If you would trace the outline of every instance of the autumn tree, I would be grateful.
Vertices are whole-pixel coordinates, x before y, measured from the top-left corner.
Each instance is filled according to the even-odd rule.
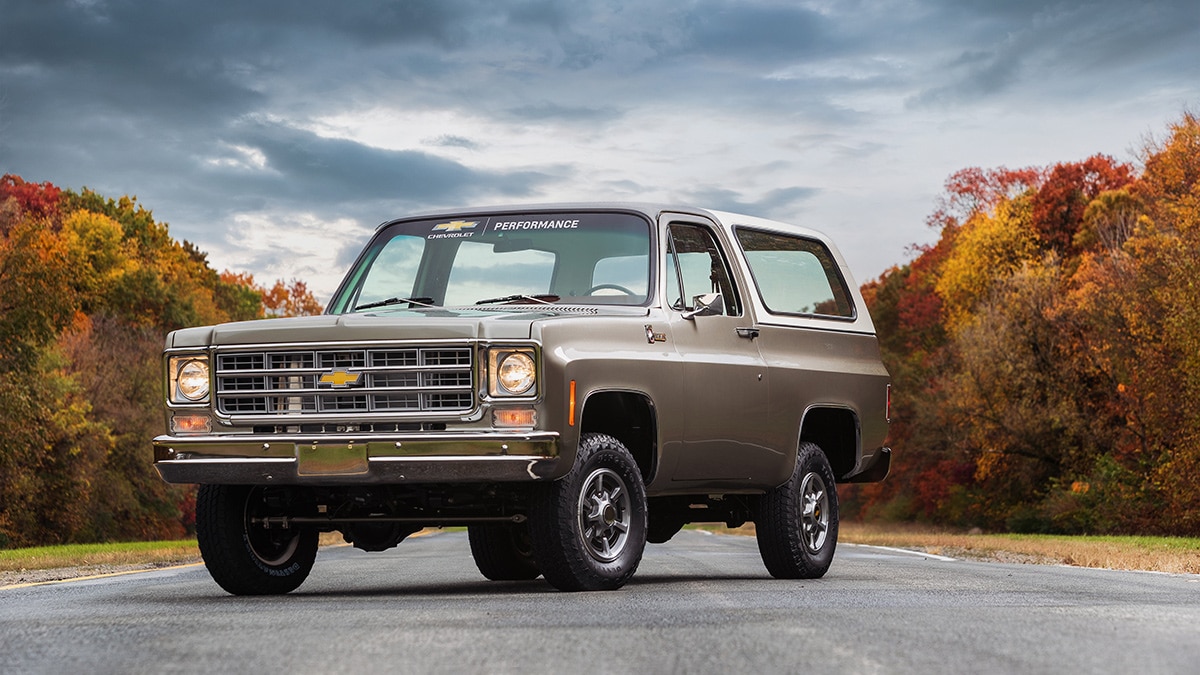
[[[1104,191],[1089,203],[1084,213],[1083,222],[1073,241],[1074,249],[1085,254],[1092,253],[1101,255],[1107,258],[1113,258],[1119,255],[1125,243],[1134,233],[1138,223],[1146,211],[1144,202],[1128,189]]]
[[[1060,163],[1051,168],[1032,197],[1030,218],[1033,228],[1043,247],[1050,249],[1064,259],[1075,254],[1074,239],[1084,219],[1085,212],[1091,202],[1104,192],[1122,189],[1133,182],[1132,168],[1127,164],[1119,163],[1106,155],[1096,155],[1081,162]]]
[[[264,312],[263,289],[255,283],[253,276],[248,273],[235,273],[227,270],[220,273],[217,277],[217,282],[214,287],[216,299],[219,305],[226,310],[231,320],[238,321],[263,318]]]
[[[1122,246],[1122,254],[1114,265],[1116,280],[1112,285],[1106,316],[1115,316],[1124,330],[1113,337],[1121,348],[1113,350],[1112,359],[1122,378],[1122,398],[1129,403],[1129,451],[1121,465],[1143,480],[1151,496],[1145,501],[1150,507],[1161,506],[1157,526],[1172,532],[1200,532],[1200,489],[1193,478],[1200,469],[1200,286],[1195,282],[1200,276],[1200,119],[1190,113],[1171,126],[1171,136],[1149,150],[1145,171],[1131,191],[1141,200],[1147,214]]]
[[[1013,273],[1038,257],[1038,248],[1031,225],[1031,205],[1029,195],[1022,195],[1014,199],[1005,199],[998,203],[990,213],[980,213],[973,216],[963,225],[955,240],[953,249],[942,264],[935,288],[945,307],[945,324],[953,330],[967,322],[977,304],[988,295],[993,285],[1003,282]]]
[[[1147,148],[1142,175],[1106,156],[1022,171],[969,169],[953,174],[929,222],[940,229],[939,242],[862,289],[877,321],[881,349],[894,381],[892,443],[896,456],[893,475],[884,485],[847,489],[847,503],[862,513],[1027,531],[1199,533],[1200,491],[1193,478],[1200,469],[1200,283],[1200,220],[1199,216],[1200,130],[1195,115],[1185,114],[1166,139]],[[907,323],[903,307],[936,308]]]
[[[1044,174],[1043,169],[1027,168],[1012,170],[1002,167],[995,169],[972,167],[955,172],[945,181],[943,194],[938,198],[935,211],[927,218],[927,224],[940,230],[953,229],[977,215],[990,211],[1003,200],[1014,198],[1039,185]]]
[[[64,360],[55,348],[58,335],[71,323],[80,304],[70,285],[70,255],[58,232],[57,189],[47,184],[29,184],[7,175],[0,182],[0,546],[67,540],[87,524],[86,502],[91,488],[91,474],[110,445],[105,430],[89,418],[90,406],[63,368]]]
[[[179,508],[190,489],[166,484],[158,476],[149,458],[148,440],[162,432],[161,333],[154,329],[129,323],[110,315],[98,315],[81,323],[62,337],[62,350],[69,363],[68,370],[76,382],[81,395],[92,403],[91,417],[109,429],[111,446],[96,470],[88,506],[90,518],[80,537],[90,540],[149,540],[181,537],[185,532]]]
[[[257,285],[248,274],[218,274],[208,263],[206,254],[190,243],[178,241],[134,198],[108,199],[86,189],[78,193],[6,175],[0,179],[0,547],[60,542],[171,537],[183,535],[191,505],[189,489],[165,484],[157,476],[149,456],[149,439],[162,431],[161,349],[164,332],[187,326],[321,311],[303,281],[279,282],[269,291]]]
[[[1151,142],[1146,146],[1145,170],[1134,192],[1147,203],[1152,219],[1162,228],[1183,231],[1196,230],[1200,225],[1200,117],[1189,111],[1170,126],[1171,136],[1162,143]]]
[[[320,314],[323,308],[308,288],[305,282],[293,278],[290,283],[285,284],[283,280],[277,280],[274,285],[263,293],[263,304],[267,317],[310,316]]]

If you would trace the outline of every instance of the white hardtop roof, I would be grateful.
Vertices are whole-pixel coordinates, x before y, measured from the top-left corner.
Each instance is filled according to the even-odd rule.
[[[729,226],[742,225],[803,235],[829,242],[828,237],[820,231],[802,226],[750,215],[681,204],[627,201],[605,202],[562,202],[519,204],[508,204],[450,209],[441,209],[423,212],[418,212],[384,222],[379,227],[401,220],[407,220],[493,213],[516,213],[603,210],[621,210],[639,212],[653,219],[664,213],[680,213],[707,216]]]

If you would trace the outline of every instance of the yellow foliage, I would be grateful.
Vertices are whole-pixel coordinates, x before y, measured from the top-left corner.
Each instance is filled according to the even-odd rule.
[[[1159,226],[1185,232],[1200,230],[1200,117],[1192,113],[1185,113],[1180,121],[1171,125],[1171,136],[1156,147],[1147,148],[1148,154],[1145,171],[1138,185],[1138,192],[1150,202],[1151,213]]]
[[[974,479],[981,482],[986,480],[994,473],[1001,471],[1005,464],[1005,455],[999,452],[984,452],[977,457]]]
[[[94,293],[112,283],[116,279],[137,265],[123,241],[124,231],[120,224],[108,216],[85,210],[78,210],[69,214],[63,221],[61,236],[68,253],[73,277],[78,288],[85,293]]]
[[[943,301],[949,330],[954,333],[968,321],[977,303],[986,298],[995,284],[1005,279],[1037,256],[1037,241],[1030,224],[1030,203],[1026,195],[1015,199],[1001,201],[992,214],[978,214],[966,223],[956,239],[955,246],[943,265],[935,290]]]

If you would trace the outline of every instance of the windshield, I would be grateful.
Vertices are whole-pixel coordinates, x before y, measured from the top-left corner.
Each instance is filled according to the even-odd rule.
[[[624,213],[541,213],[398,222],[383,228],[370,243],[330,306],[331,313],[344,313],[382,307],[472,306],[486,304],[583,304],[642,305],[648,300],[650,285],[650,225],[643,217]]]

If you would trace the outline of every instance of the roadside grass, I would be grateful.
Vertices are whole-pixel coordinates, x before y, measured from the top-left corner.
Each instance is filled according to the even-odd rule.
[[[971,533],[910,524],[842,522],[839,526],[839,542],[903,548],[956,558],[1035,564],[1057,564],[1095,568],[1200,574],[1200,538],[1132,536],[1078,536]],[[731,530],[720,526],[702,526],[710,531],[747,535],[754,535],[753,523]]]
[[[13,584],[40,583],[75,578],[199,563],[201,559],[196,539],[185,540],[62,545],[16,549],[0,549],[0,588]],[[322,533],[320,540],[322,546],[344,545],[340,533]]]
[[[0,550],[0,572],[7,572],[38,569],[138,565],[155,566],[193,562],[199,559],[199,551],[195,539],[169,541],[81,544]]]

